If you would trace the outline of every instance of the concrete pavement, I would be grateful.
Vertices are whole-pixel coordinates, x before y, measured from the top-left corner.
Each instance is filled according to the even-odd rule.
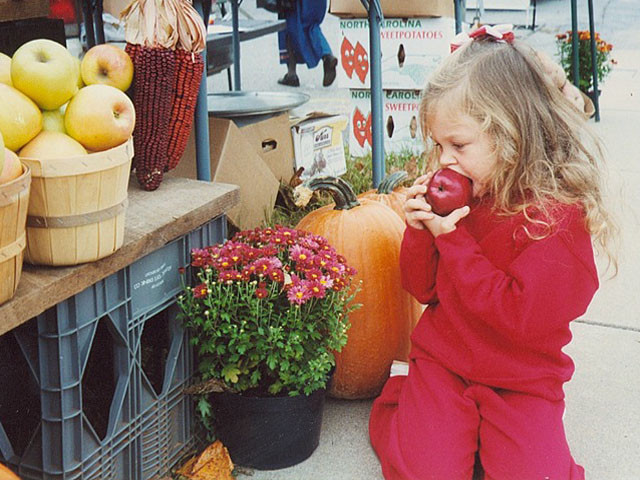
[[[640,7],[637,0],[610,0],[596,4],[596,28],[607,41],[614,44],[613,57],[619,62],[602,86],[600,123],[589,122],[603,140],[607,151],[609,174],[608,200],[614,204],[621,230],[620,246],[618,250],[619,271],[617,277],[609,278],[603,273],[601,287],[586,314],[573,325],[574,340],[565,350],[576,363],[576,374],[566,387],[567,400],[566,429],[573,455],[587,470],[587,478],[597,480],[640,480],[640,330],[640,296],[638,292],[640,265],[640,103]],[[377,460],[369,445],[367,434],[367,421],[371,401],[348,402],[328,399],[320,446],[308,460],[292,468],[269,472],[255,472],[251,479],[256,480],[374,480],[382,478]],[[272,36],[242,44],[243,90],[289,90],[276,84],[276,79],[285,73],[284,66],[278,66],[276,37]],[[555,35],[570,28],[570,0],[538,0],[537,27],[536,31],[518,30],[516,35],[526,38],[534,47],[555,55]],[[300,66],[301,91],[311,94],[312,100],[303,108],[347,114],[349,110],[347,92],[336,87],[321,88],[322,67],[310,70]],[[328,16],[321,27],[336,50],[340,34],[336,17]],[[208,79],[211,91],[226,91],[226,76],[218,75]],[[580,29],[588,28],[586,2],[579,2]],[[247,4],[245,12],[257,17],[272,15]]]

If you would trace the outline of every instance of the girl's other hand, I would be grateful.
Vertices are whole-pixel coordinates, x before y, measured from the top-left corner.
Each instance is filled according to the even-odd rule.
[[[444,233],[448,233],[456,229],[456,223],[469,214],[470,210],[470,206],[465,206],[451,212],[450,214],[444,217],[440,216],[434,214],[434,218],[426,222],[425,221],[426,226],[430,231],[434,237]]]
[[[448,233],[454,230],[458,221],[468,215],[470,208],[466,206],[455,210],[445,217],[439,216],[432,212],[431,207],[426,201],[425,194],[427,190],[427,186],[434,172],[430,172],[417,178],[412,186],[408,190],[404,206],[405,218],[408,225],[417,229],[428,229],[434,237],[444,233]]]

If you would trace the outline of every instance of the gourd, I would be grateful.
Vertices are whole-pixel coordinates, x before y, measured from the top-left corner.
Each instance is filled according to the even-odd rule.
[[[403,221],[405,217],[403,207],[406,197],[406,192],[409,188],[399,186],[408,176],[407,172],[401,170],[388,175],[381,181],[377,189],[370,190],[359,195],[359,199],[364,198],[371,199],[382,203],[388,206],[399,215]]]
[[[18,476],[14,474],[11,470],[0,463],[0,480],[20,480]]]
[[[351,399],[371,398],[379,394],[389,374],[390,365],[394,359],[406,359],[410,343],[409,336],[422,311],[421,306],[402,288],[399,265],[399,253],[405,224],[387,205],[365,198],[357,199],[350,185],[342,179],[334,177],[317,177],[306,181],[302,186],[312,191],[327,190],[333,197],[335,204],[325,206],[308,213],[296,227],[325,237],[334,248],[347,259],[348,263],[356,269],[355,282],[361,282],[361,287],[354,300],[363,306],[349,314],[350,327],[346,346],[336,356],[336,369],[329,390],[330,395],[338,398]]]

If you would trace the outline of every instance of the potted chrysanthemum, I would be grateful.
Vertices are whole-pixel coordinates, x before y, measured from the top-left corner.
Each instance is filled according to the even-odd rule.
[[[348,315],[356,306],[351,304],[355,293],[352,278],[355,272],[324,238],[307,232],[278,226],[239,232],[224,243],[192,251],[190,281],[178,299],[181,315],[197,354],[197,371],[201,381],[195,392],[216,392],[209,395],[198,395],[198,409],[204,419],[228,448],[234,462],[240,465],[263,469],[280,468],[298,463],[308,457],[318,445],[325,390],[335,363],[333,352],[340,351],[347,341]],[[266,426],[266,431],[255,430]]]
[[[591,34],[589,30],[577,31],[578,41],[578,58],[579,64],[578,77],[578,88],[583,92],[593,98],[593,82],[592,75],[593,71],[591,45]],[[607,42],[596,31],[595,36],[595,69],[598,82],[600,85],[611,71],[616,62],[611,57],[611,52],[614,46]],[[571,30],[564,33],[556,35],[556,44],[561,65],[565,72],[569,82],[574,83],[573,60],[573,35]]]

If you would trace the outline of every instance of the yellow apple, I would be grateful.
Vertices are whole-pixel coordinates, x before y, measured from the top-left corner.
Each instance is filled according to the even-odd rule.
[[[40,131],[42,127],[42,115],[40,110],[34,102],[25,95],[13,87],[0,83],[0,131],[3,135],[5,146],[11,150],[16,151],[37,135]]]
[[[87,151],[80,143],[64,133],[52,131],[42,131],[33,139],[20,150],[19,155],[22,158],[31,158],[43,160],[74,157],[86,155]]]
[[[11,76],[10,72],[11,64],[11,58],[5,54],[0,52],[0,83],[3,83],[12,86]]]
[[[87,149],[93,151],[102,151],[124,143],[131,135],[135,126],[135,111],[133,103],[125,93],[113,86],[96,84],[83,87],[70,101],[65,111],[65,127],[68,135],[78,141]]]
[[[124,50],[111,44],[99,44],[88,50],[84,56],[81,63],[81,75],[85,85],[98,84],[110,85],[117,88],[122,91],[126,91],[130,86],[133,78],[134,68],[132,60]]]
[[[5,155],[0,155],[0,173],[1,175],[4,165],[5,159]],[[4,140],[1,133],[0,134],[0,152],[4,152],[5,148],[4,144]]]
[[[78,89],[82,88],[85,84],[82,78],[81,69],[81,61],[78,57],[74,57],[74,60],[76,64],[78,77],[77,78],[77,85]]]
[[[13,55],[11,65],[11,77],[14,86],[32,99],[41,109],[48,110],[56,109],[69,100],[77,91],[77,64],[70,52],[59,43],[46,39],[36,39],[22,45]]]
[[[57,132],[66,133],[64,122],[64,115],[63,106],[58,109],[54,110],[46,110],[42,111],[42,130],[47,131],[53,131]]]
[[[0,173],[0,185],[7,183],[19,177],[23,172],[23,167],[17,155],[12,151],[7,148],[4,149],[5,156],[4,167]]]

